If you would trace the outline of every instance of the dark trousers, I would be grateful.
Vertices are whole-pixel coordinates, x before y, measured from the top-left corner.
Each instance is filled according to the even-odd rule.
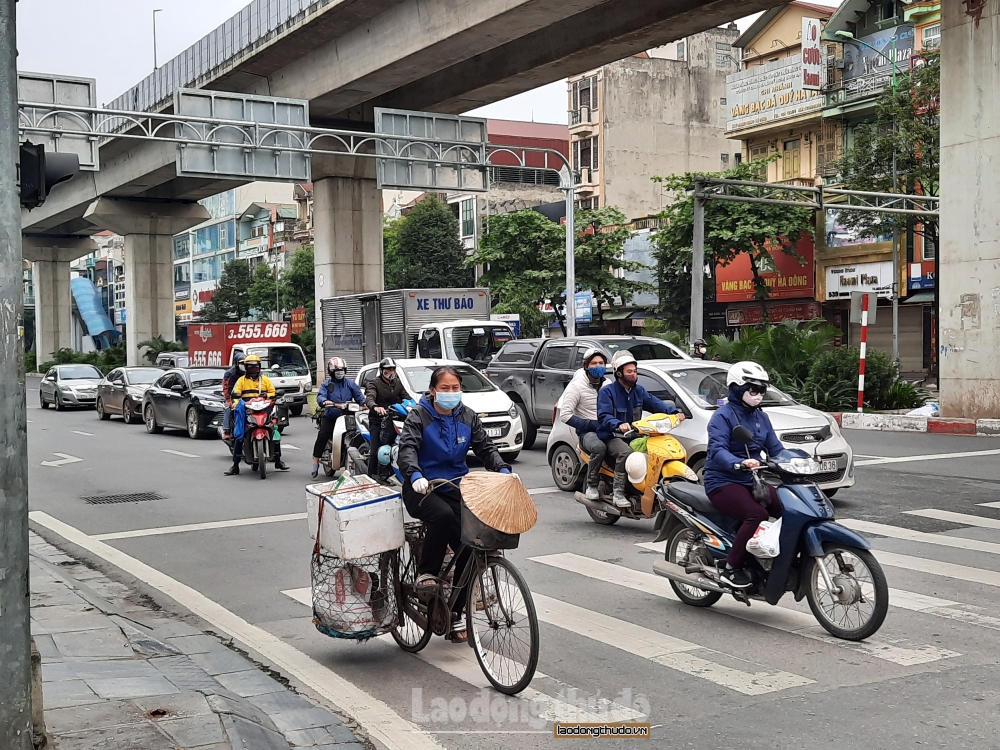
[[[750,489],[742,484],[731,483],[711,492],[709,498],[714,506],[723,514],[742,522],[734,541],[734,545],[727,557],[728,564],[734,568],[743,568],[747,554],[746,546],[761,522],[771,517],[780,518],[782,509],[775,488],[770,487],[771,500],[767,509],[755,500]]]
[[[625,475],[625,464],[627,457],[634,452],[626,441],[621,438],[616,437],[607,442],[607,459],[609,463],[613,464],[616,474]]]
[[[243,437],[237,438],[234,437],[233,456],[233,462],[236,466],[240,464],[243,453]],[[281,445],[280,441],[272,441],[272,449],[274,457],[277,462],[281,457]]]
[[[408,481],[403,487],[402,498],[409,515],[425,523],[425,531],[422,552],[417,571],[419,575],[426,574],[440,576],[448,547],[456,554],[462,549],[461,532],[461,494],[453,488],[435,490],[425,495],[414,492],[411,485]],[[453,582],[457,584],[468,560],[469,552],[465,551],[455,563]],[[460,596],[454,611],[460,614],[465,598]]]
[[[324,416],[320,423],[319,430],[319,434],[313,448],[313,457],[317,459],[322,458],[323,453],[328,443],[332,437],[336,423],[338,417]]]
[[[382,417],[371,413],[369,417],[370,451],[368,466],[368,475],[375,479],[380,471],[384,474],[389,471],[390,467],[380,467],[378,456],[379,448],[384,445],[392,445],[395,440],[395,430],[393,422],[389,415]]]
[[[592,487],[597,487],[599,482],[600,471],[607,452],[607,445],[597,436],[596,432],[585,432],[580,437],[580,445],[585,452],[589,455],[590,459],[587,470],[586,485]]]

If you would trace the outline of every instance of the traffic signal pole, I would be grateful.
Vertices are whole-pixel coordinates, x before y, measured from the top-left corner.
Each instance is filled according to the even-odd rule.
[[[23,337],[23,283],[21,241],[21,210],[17,185],[18,129],[15,14],[15,0],[0,0],[0,123],[4,124],[0,132],[0,395],[0,554],[0,746],[6,750],[30,750],[32,743],[30,692],[31,678],[28,568],[27,487],[27,453]]]

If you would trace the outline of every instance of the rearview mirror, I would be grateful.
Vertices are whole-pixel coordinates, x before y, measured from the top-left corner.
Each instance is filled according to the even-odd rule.
[[[182,393],[186,390],[186,386],[182,384],[176,384],[171,387],[171,391],[179,393]]]
[[[754,441],[754,437],[749,429],[742,425],[738,425],[733,430],[731,434],[733,440],[744,445],[751,445]]]

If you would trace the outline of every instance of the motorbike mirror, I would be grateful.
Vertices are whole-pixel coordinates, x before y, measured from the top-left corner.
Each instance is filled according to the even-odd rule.
[[[733,440],[744,445],[749,445],[753,443],[754,439],[753,435],[749,429],[742,425],[737,425],[733,430],[731,434]]]

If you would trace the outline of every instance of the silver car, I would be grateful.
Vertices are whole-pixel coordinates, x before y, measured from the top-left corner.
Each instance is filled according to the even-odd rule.
[[[160,367],[122,367],[112,370],[98,386],[98,393],[96,406],[98,418],[106,421],[113,415],[121,415],[126,424],[140,423],[143,421],[142,410],[143,395],[148,387],[165,373]]]
[[[729,366],[722,363],[697,360],[664,360],[638,362],[639,384],[652,394],[677,406],[688,417],[672,433],[687,451],[689,466],[702,477],[707,453],[707,428],[710,417],[727,396],[726,376]],[[786,447],[806,450],[822,463],[822,471],[814,480],[828,496],[833,496],[838,490],[855,485],[853,452],[835,420],[828,414],[795,402],[791,397],[772,387],[767,392],[763,405],[779,438]],[[559,420],[558,411],[547,444],[547,457],[556,486],[565,491],[574,491],[582,486],[582,463],[578,456],[578,442],[575,430]]]
[[[98,368],[88,364],[68,364],[54,366],[46,373],[39,386],[39,400],[42,409],[47,409],[50,404],[55,406],[57,411],[67,407],[93,407],[97,399],[97,389],[104,376]]]

